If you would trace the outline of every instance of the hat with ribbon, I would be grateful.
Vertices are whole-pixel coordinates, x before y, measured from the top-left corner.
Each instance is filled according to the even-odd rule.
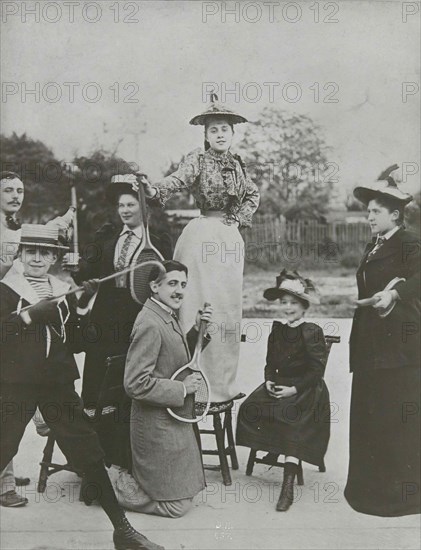
[[[138,194],[139,184],[137,178],[135,174],[121,174],[112,176],[111,181],[111,185],[108,186],[106,191],[107,197],[110,201],[114,203],[120,195],[125,194],[130,194],[138,198]]]
[[[316,293],[314,285],[310,279],[305,279],[296,271],[288,271],[284,268],[276,279],[276,286],[266,289],[263,294],[264,298],[270,301],[273,301],[279,298],[285,293],[290,294],[304,300],[310,304],[319,304],[320,300]]]
[[[392,199],[405,205],[412,201],[413,197],[408,193],[404,192],[399,189],[395,180],[390,174],[399,168],[399,167],[396,163],[382,172],[379,176],[376,182],[371,185],[356,187],[353,192],[355,198],[366,205],[372,200],[377,198],[380,196],[386,197]]]
[[[227,119],[231,124],[235,124],[249,122],[246,118],[238,114],[231,110],[224,107],[218,103],[218,96],[214,92],[211,96],[211,102],[208,108],[202,113],[193,117],[189,123],[192,125],[206,125],[206,120],[212,117],[223,117]]]
[[[55,225],[31,224],[22,224],[21,231],[20,245],[31,246],[37,246],[45,248],[50,248],[63,250],[67,250],[70,248],[64,245],[64,238],[63,233],[60,235],[60,229]]]

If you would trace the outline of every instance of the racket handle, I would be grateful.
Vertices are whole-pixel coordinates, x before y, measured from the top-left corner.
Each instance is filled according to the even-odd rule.
[[[372,306],[376,304],[380,299],[380,297],[371,297],[369,298],[357,300],[355,302],[358,307],[363,307]]]

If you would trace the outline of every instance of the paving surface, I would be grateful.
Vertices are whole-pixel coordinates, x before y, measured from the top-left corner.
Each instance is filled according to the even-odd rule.
[[[351,321],[347,319],[319,320],[326,333],[341,335],[342,342],[333,346],[326,374],[326,381],[330,391],[333,410],[332,435],[326,459],[327,473],[319,473],[315,467],[308,465],[304,467],[305,486],[297,489],[296,502],[286,514],[277,513],[274,508],[279,492],[281,471],[258,464],[250,478],[244,475],[248,449],[238,448],[240,469],[233,473],[233,484],[229,487],[222,486],[219,472],[207,471],[208,486],[196,499],[194,508],[184,519],[167,519],[128,512],[132,524],[152,540],[165,546],[167,550],[308,549],[420,549],[420,517],[380,518],[358,514],[349,507],[343,497],[343,490],[346,479],[348,454],[348,429],[351,377],[348,372],[348,340]],[[21,491],[29,500],[29,505],[20,509],[0,509],[2,533],[0,543],[1,550],[99,550],[112,549],[112,527],[102,510],[96,504],[88,508],[78,501],[79,479],[70,472],[59,473],[49,479],[47,491],[41,495],[36,492],[35,485],[45,439],[37,435],[31,422],[28,428],[15,461],[16,475],[30,475],[32,484]],[[262,380],[267,338],[270,325],[268,319],[245,319],[243,329],[247,334],[249,342],[242,344],[239,374],[243,393],[250,393]],[[210,463],[214,457],[204,459]],[[55,459],[61,459],[58,451]]]

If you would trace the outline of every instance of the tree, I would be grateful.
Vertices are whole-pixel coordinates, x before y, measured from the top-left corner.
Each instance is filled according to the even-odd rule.
[[[18,135],[14,133],[8,137],[0,135],[0,165],[1,171],[12,171],[18,173],[25,185],[25,199],[21,213],[22,220],[31,221],[46,221],[58,214],[66,211],[70,202],[70,192],[64,176],[63,169],[60,163],[55,157],[51,149],[40,141],[29,138],[26,134]]]
[[[260,188],[261,198],[260,213],[268,213],[283,214],[287,219],[300,218],[318,218],[326,212],[333,183],[333,177],[336,169],[334,163],[328,163],[327,158],[328,149],[320,129],[308,116],[289,113],[274,107],[266,107],[262,112],[257,122],[248,126],[243,139],[239,146],[240,153],[252,178]]]

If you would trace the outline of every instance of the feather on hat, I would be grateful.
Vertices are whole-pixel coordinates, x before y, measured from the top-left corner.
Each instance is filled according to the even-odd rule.
[[[303,277],[296,271],[288,271],[284,268],[276,278],[276,286],[266,289],[263,294],[264,298],[270,301],[273,301],[279,298],[285,293],[291,294],[311,304],[319,304],[320,300],[316,293],[315,287],[312,281]]]
[[[374,184],[367,186],[359,186],[354,189],[353,193],[355,198],[366,205],[372,200],[382,195],[393,199],[406,205],[413,200],[413,196],[408,193],[401,191],[398,187],[395,180],[391,174],[400,167],[396,163],[382,172]]]

